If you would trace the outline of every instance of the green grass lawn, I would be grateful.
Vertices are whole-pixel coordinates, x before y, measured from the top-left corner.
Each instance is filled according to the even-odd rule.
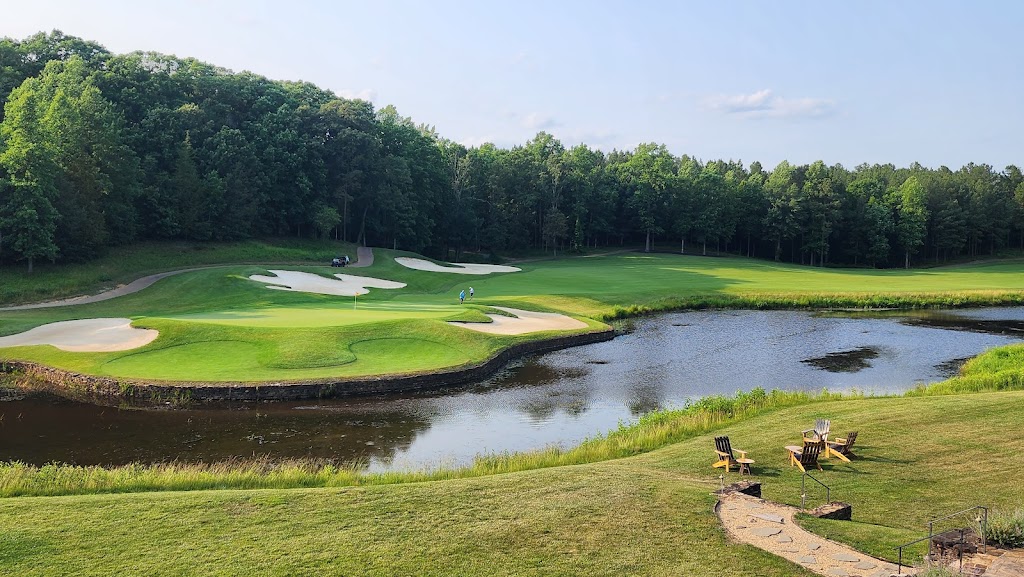
[[[129,317],[136,326],[161,330],[159,339],[140,349],[115,353],[69,353],[45,346],[0,349],[0,359],[30,360],[81,372],[127,378],[191,381],[251,381],[390,374],[437,370],[480,363],[510,344],[550,335],[538,334],[510,337],[481,334],[445,323],[450,320],[486,321],[486,306],[500,305],[566,313],[587,321],[587,331],[606,328],[602,320],[651,311],[708,306],[763,308],[781,307],[978,305],[1024,302],[1024,262],[1008,261],[923,270],[841,270],[804,267],[738,258],[720,258],[658,254],[622,253],[522,263],[522,272],[483,276],[469,276],[411,270],[395,263],[393,257],[407,253],[376,249],[374,266],[344,272],[404,282],[409,286],[395,290],[374,289],[357,299],[271,290],[247,277],[266,273],[266,266],[238,265],[204,269],[166,278],[139,293],[88,305],[0,313],[0,337],[54,321],[98,317]],[[332,254],[349,249],[331,243],[270,245],[251,243],[217,246],[191,260],[171,251],[164,259],[145,259],[147,246],[123,263],[123,270],[142,267],[141,262],[180,263],[212,262],[218,259]],[[328,276],[339,271],[326,265],[284,267]],[[69,269],[78,283],[107,264]],[[476,288],[476,300],[459,306],[457,292],[470,286]],[[47,270],[34,280],[18,280],[27,291],[56,271]]]
[[[168,575],[476,575],[715,575],[734,576],[810,575],[802,569],[750,547],[728,542],[712,511],[720,470],[711,468],[714,435],[725,434],[757,460],[753,470],[768,499],[800,504],[800,472],[788,465],[783,445],[792,444],[817,417],[831,417],[834,431],[858,430],[857,455],[851,464],[827,461],[818,477],[833,487],[833,498],[853,504],[854,522],[806,522],[808,527],[870,553],[890,557],[895,544],[923,535],[928,519],[976,504],[1007,508],[1021,504],[1015,457],[1024,450],[1024,438],[1009,433],[1024,428],[1023,392],[821,401],[770,410],[634,457],[477,477],[366,486],[284,489],[159,492],[0,499],[0,568],[17,575],[83,574]],[[46,482],[59,482],[57,469]],[[824,496],[810,494],[811,505]],[[734,471],[726,481],[740,479]]]

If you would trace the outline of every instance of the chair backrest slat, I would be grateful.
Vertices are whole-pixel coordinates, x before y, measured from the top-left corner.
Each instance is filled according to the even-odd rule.
[[[816,464],[824,443],[822,442],[805,442],[800,457],[800,463],[805,466]]]
[[[842,453],[849,453],[857,437],[858,433],[859,432],[855,431],[849,433],[846,439],[846,443],[842,448]]]
[[[715,437],[715,442],[717,451],[724,453],[729,455],[730,460],[734,459],[731,447],[731,444],[728,436],[723,436],[721,437]]]
[[[818,419],[815,426],[815,431],[818,433],[819,437],[823,438],[827,436],[830,430],[830,419]]]

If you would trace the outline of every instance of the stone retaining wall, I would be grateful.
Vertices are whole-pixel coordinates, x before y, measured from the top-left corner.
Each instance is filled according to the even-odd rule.
[[[493,375],[515,358],[614,339],[615,331],[610,330],[587,333],[516,344],[500,352],[494,357],[480,364],[465,368],[427,373],[352,378],[316,379],[297,382],[176,382],[123,379],[82,374],[24,361],[0,361],[0,373],[9,374],[19,388],[53,393],[61,396],[103,404],[128,402],[146,405],[186,405],[192,403],[235,401],[293,400],[363,396],[433,389],[479,381]]]

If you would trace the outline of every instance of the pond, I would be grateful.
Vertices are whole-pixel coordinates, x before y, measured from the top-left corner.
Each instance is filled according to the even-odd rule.
[[[1024,308],[962,311],[855,314],[817,314],[793,311],[714,311],[679,313],[637,320],[633,331],[608,342],[568,349],[519,361],[495,377],[468,387],[424,393],[345,400],[250,404],[230,407],[148,411],[93,406],[45,396],[0,396],[0,460],[113,465],[134,462],[222,460],[234,457],[319,458],[363,463],[371,470],[413,470],[467,464],[479,453],[529,450],[554,444],[567,447],[657,409],[679,407],[694,398],[762,387],[766,389],[898,392],[953,375],[964,360],[992,347],[1024,339]]]

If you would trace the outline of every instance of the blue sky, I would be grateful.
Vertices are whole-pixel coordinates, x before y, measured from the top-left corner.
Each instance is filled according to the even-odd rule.
[[[370,99],[379,107],[390,104],[417,122],[434,125],[442,136],[471,146],[489,141],[505,147],[523,143],[543,129],[569,146],[582,142],[603,150],[631,148],[642,142],[665,143],[673,153],[708,159],[758,160],[770,168],[780,161],[841,163],[849,167],[865,162],[959,167],[967,162],[1024,165],[1024,48],[1019,40],[1024,20],[1024,3],[1005,1],[712,2],[598,1],[308,1],[31,1],[2,8],[0,36],[22,38],[40,30],[56,29],[101,43],[114,52],[150,50],[195,58],[238,71],[247,70],[275,79],[306,80],[345,96]]]

